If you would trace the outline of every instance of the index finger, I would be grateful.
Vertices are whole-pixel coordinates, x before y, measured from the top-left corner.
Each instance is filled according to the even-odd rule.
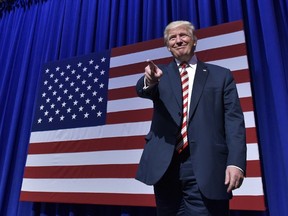
[[[150,68],[150,70],[154,72],[155,74],[156,70],[157,67],[152,60],[147,59],[146,61],[148,64]]]

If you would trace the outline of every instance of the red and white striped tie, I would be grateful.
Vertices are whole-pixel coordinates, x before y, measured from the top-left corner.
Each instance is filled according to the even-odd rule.
[[[182,86],[182,90],[183,108],[183,116],[182,123],[181,132],[179,135],[178,143],[177,144],[176,149],[180,154],[184,149],[184,148],[188,146],[187,126],[187,120],[188,102],[188,95],[189,83],[189,79],[188,74],[186,69],[187,65],[186,63],[182,63],[181,65],[182,69],[180,73],[181,80]]]

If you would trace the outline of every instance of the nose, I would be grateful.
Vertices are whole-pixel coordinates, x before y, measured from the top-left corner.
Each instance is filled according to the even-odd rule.
[[[180,34],[179,36],[178,34],[176,37],[176,43],[178,43],[182,41],[181,38]]]

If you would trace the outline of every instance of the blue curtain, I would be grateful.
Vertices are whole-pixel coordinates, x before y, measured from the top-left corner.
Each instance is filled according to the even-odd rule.
[[[161,37],[164,28],[168,22],[180,19],[189,20],[193,22],[198,29],[223,23],[242,19],[245,27],[256,112],[256,116],[262,163],[267,206],[268,210],[263,212],[251,211],[233,211],[231,216],[283,216],[288,215],[288,160],[286,159],[288,151],[288,35],[288,0],[180,0],[38,0],[24,0],[6,1],[2,0],[0,4],[0,215],[6,216],[21,215],[119,215],[126,216],[155,215],[155,208],[86,205],[47,203],[31,203],[19,202],[19,197],[23,172],[25,163],[36,95],[41,66],[45,62],[108,49],[129,44]]]

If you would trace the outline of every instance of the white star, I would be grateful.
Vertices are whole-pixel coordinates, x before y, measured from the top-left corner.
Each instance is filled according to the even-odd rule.
[[[76,65],[79,67],[81,67],[82,63],[80,62]]]
[[[42,93],[42,97],[46,97],[46,93],[44,93],[46,92]]]
[[[80,106],[82,107],[79,107],[79,112],[83,111],[84,107]]]
[[[73,103],[74,106],[78,104],[78,101],[76,99]]]
[[[101,96],[99,99],[98,97],[98,102],[102,102],[103,100],[103,98]]]
[[[104,56],[101,60],[101,62],[105,62],[106,58]]]
[[[101,117],[102,113],[103,112],[98,111],[97,113],[97,117]]]
[[[69,81],[70,78],[67,76],[65,79],[65,81]]]
[[[48,90],[52,90],[52,88],[54,87],[50,86],[49,85]]]
[[[45,71],[45,73],[49,73],[49,69],[47,68]]]
[[[97,95],[97,92],[95,91],[93,91],[92,95],[95,96]]]
[[[43,110],[44,109],[44,105],[41,105],[40,108],[40,110]]]
[[[77,115],[75,114],[73,114],[72,117],[72,119],[76,119]]]
[[[87,90],[91,90],[92,86],[88,85],[90,86],[87,86]]]
[[[53,78],[54,76],[54,74],[50,74],[50,78]]]
[[[63,92],[65,93],[63,94],[67,94],[68,92],[68,90],[66,88]]]
[[[103,70],[101,70],[100,74],[103,75],[105,74],[105,71]]]
[[[83,72],[86,72],[87,70],[87,68],[85,66],[83,69]]]
[[[57,101],[62,101],[60,100],[62,99],[60,95],[57,99]]]
[[[60,117],[60,121],[63,121],[65,117],[63,115]]]
[[[63,88],[63,84],[60,84],[59,87],[59,89]]]
[[[65,72],[63,71],[59,74],[62,76],[64,76]]]
[[[53,95],[54,97],[57,93],[57,91],[53,91]]]
[[[91,110],[95,110],[96,109],[96,105],[92,105],[91,108]]]
[[[71,74],[75,74],[75,72],[77,71],[73,70],[72,69]]]
[[[83,98],[85,95],[86,94],[82,92],[80,95],[80,98]]]
[[[46,103],[50,103],[50,100],[52,99],[48,98],[46,99]]]
[[[49,122],[52,122],[53,120],[53,118],[51,116],[49,119]]]
[[[74,81],[73,83],[72,81],[70,84],[71,87],[75,85]]]
[[[89,64],[93,64],[94,60],[92,58],[89,62]]]
[[[71,108],[68,108],[67,111],[67,113],[70,113],[71,112]]]
[[[46,116],[50,113],[48,111],[45,111],[44,116]]]
[[[82,80],[82,85],[86,84],[86,80]]]
[[[40,117],[37,122],[38,124],[42,123],[42,119]]]
[[[56,67],[56,71],[59,71],[60,69],[60,67]]]
[[[52,109],[54,109],[55,108],[55,104],[51,104],[50,107]]]
[[[75,92],[79,92],[80,88],[78,86],[76,89],[75,87]]]
[[[55,113],[57,116],[60,112],[61,111],[57,109],[55,112]]]
[[[63,102],[62,105],[62,107],[65,107],[66,106],[66,102]]]
[[[89,114],[87,112],[84,114],[84,118],[88,118]]]
[[[94,78],[94,83],[97,82],[98,82],[98,78]]]
[[[88,77],[92,77],[93,73],[91,71],[88,75]]]
[[[88,104],[90,103],[90,99],[86,99],[85,101],[87,105]]]
[[[70,69],[71,67],[71,65],[67,65],[66,68],[66,69]]]
[[[77,77],[75,78],[80,79],[81,77],[81,75],[77,75]]]
[[[103,88],[104,86],[104,84],[102,82],[99,86],[99,88]]]
[[[48,83],[48,81],[46,79],[44,82],[44,85],[47,85]]]
[[[93,68],[95,68],[95,70],[99,69],[99,65],[97,65]]]
[[[54,83],[58,83],[59,80],[56,78],[54,81]]]
[[[70,94],[68,97],[68,98],[70,101],[73,97],[74,96]]]

